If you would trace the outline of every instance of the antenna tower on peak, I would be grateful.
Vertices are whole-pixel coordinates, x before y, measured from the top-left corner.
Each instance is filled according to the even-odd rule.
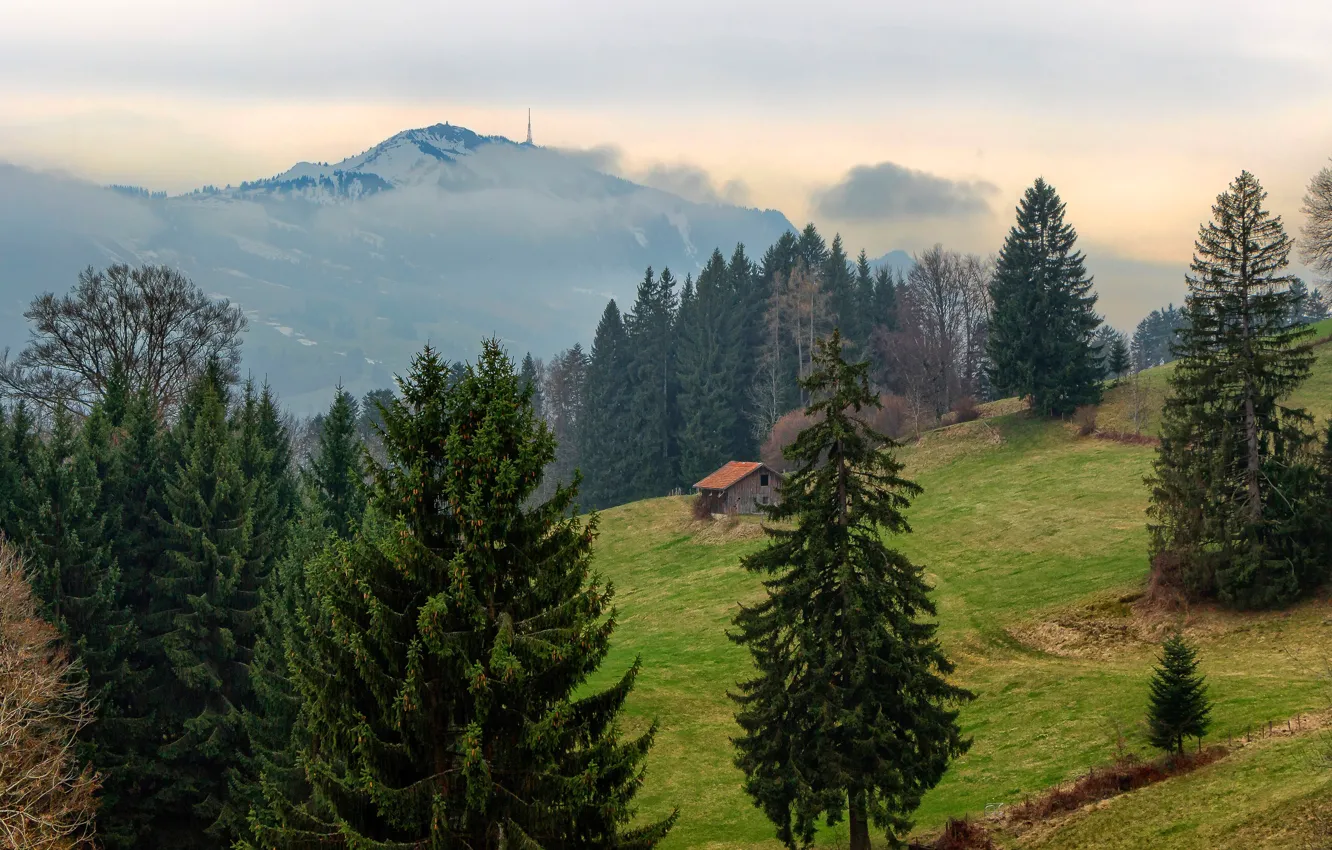
[[[526,143],[529,146],[533,144],[531,116],[531,110],[529,107],[528,114],[528,121]]]

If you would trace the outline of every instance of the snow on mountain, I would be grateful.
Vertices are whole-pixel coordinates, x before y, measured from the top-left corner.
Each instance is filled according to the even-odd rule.
[[[485,145],[500,145],[515,148],[527,148],[500,136],[481,136],[468,129],[444,123],[422,128],[403,131],[363,152],[333,164],[301,162],[275,177],[243,183],[236,189],[226,190],[226,194],[236,197],[252,197],[263,194],[289,194],[324,203],[353,200],[391,188],[437,183],[446,176],[448,166],[458,163],[461,158],[469,157]]]

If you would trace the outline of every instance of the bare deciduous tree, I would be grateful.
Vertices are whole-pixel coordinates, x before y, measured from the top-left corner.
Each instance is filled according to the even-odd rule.
[[[1321,273],[1332,278],[1332,167],[1325,167],[1312,178],[1303,201],[1302,210],[1306,217],[1300,245],[1301,255],[1304,261]]]
[[[90,769],[80,769],[74,754],[75,737],[91,720],[84,687],[75,681],[67,655],[57,646],[57,629],[40,620],[18,556],[8,543],[0,539],[0,848],[31,850],[68,850],[91,846],[97,782]]]
[[[48,410],[61,406],[81,413],[102,396],[115,369],[119,365],[133,388],[146,388],[166,414],[174,410],[189,385],[214,357],[234,379],[240,361],[240,335],[248,325],[242,310],[227,301],[211,298],[181,273],[166,266],[130,267],[119,263],[99,272],[89,266],[72,292],[60,298],[49,292],[35,299],[24,314],[31,324],[29,345],[14,359],[6,352],[0,363],[0,386],[11,396],[36,402]]]
[[[764,335],[758,358],[754,382],[749,391],[751,426],[756,442],[762,445],[783,413],[782,331],[783,301],[781,284],[774,275],[764,314]]]
[[[962,255],[937,245],[914,258],[915,263],[898,294],[898,328],[892,332],[879,332],[872,343],[884,368],[884,385],[905,396],[914,408],[936,417],[950,410],[958,398],[979,395],[984,364],[985,337],[990,313],[988,285],[991,270],[989,262],[972,255]]]

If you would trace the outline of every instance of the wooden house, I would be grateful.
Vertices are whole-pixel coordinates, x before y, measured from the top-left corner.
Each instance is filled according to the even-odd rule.
[[[780,499],[781,474],[762,463],[731,461],[715,472],[695,484],[694,488],[700,499],[704,500],[711,513],[727,513],[754,514],[760,512],[760,506],[779,503]]]

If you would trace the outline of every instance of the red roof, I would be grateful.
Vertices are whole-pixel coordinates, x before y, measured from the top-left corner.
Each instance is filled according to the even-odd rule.
[[[694,485],[695,489],[725,490],[765,465],[759,462],[746,462],[732,461]]]

